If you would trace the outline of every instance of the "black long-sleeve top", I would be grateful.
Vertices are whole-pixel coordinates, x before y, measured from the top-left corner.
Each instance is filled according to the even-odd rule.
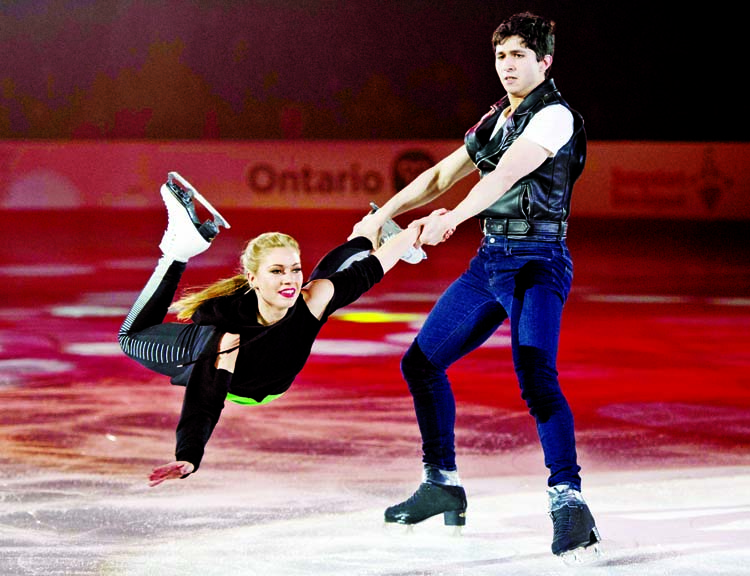
[[[257,298],[254,292],[234,294],[209,300],[198,309],[192,319],[196,324],[216,326],[216,331],[204,348],[204,354],[196,364],[186,387],[182,410],[176,433],[176,460],[191,462],[197,471],[203,456],[205,447],[220,416],[228,392],[260,402],[267,396],[280,394],[288,390],[310,355],[313,343],[323,325],[334,311],[352,303],[383,278],[384,272],[379,260],[371,255],[328,277],[334,286],[334,294],[320,321],[311,312],[301,295],[282,320],[270,326],[262,326],[257,321]],[[226,332],[240,334],[240,347],[233,375],[214,367],[219,341]]]

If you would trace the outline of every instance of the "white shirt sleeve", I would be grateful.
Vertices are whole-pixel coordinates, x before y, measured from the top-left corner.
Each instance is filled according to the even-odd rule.
[[[562,146],[569,141],[573,134],[573,127],[574,123],[573,116],[569,109],[559,104],[554,104],[544,108],[534,115],[520,136],[533,142],[543,147],[554,156]]]

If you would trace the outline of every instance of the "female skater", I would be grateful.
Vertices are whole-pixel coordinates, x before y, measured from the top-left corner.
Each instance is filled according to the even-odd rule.
[[[152,370],[170,377],[173,384],[186,386],[181,414],[176,432],[176,453],[174,461],[155,468],[149,476],[150,486],[155,486],[167,480],[186,477],[198,469],[208,440],[220,416],[225,400],[247,405],[265,404],[281,396],[304,366],[319,330],[334,311],[353,302],[382,278],[407,252],[422,251],[415,246],[421,229],[415,225],[399,232],[375,250],[371,239],[359,236],[334,249],[322,259],[307,282],[303,283],[299,246],[292,237],[279,233],[265,233],[250,241],[241,255],[242,273],[185,296],[174,304],[179,319],[193,321],[163,323],[189,258],[205,251],[218,233],[218,225],[229,225],[191,186],[184,189],[175,182],[170,177],[160,190],[168,211],[168,226],[160,245],[162,253],[155,270],[124,321],[118,336],[120,345],[125,354]],[[203,202],[217,218],[201,225],[196,215],[193,198]]]

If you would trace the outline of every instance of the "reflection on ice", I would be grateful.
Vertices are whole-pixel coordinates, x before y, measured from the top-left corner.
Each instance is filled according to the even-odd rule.
[[[535,476],[498,476],[481,474],[483,457],[471,457],[465,482],[469,499],[467,525],[456,538],[437,516],[407,531],[384,528],[382,509],[411,491],[414,483],[405,461],[387,463],[376,476],[363,458],[320,458],[320,468],[296,466],[289,455],[288,471],[268,471],[261,465],[242,469],[217,467],[202,476],[150,490],[139,476],[114,472],[110,477],[69,473],[48,474],[8,467],[2,475],[0,519],[2,546],[0,574],[148,575],[153,574],[250,575],[484,575],[507,573],[516,575],[569,574],[571,569],[549,553],[551,526],[545,512],[545,495]],[[587,475],[586,495],[603,536],[604,556],[594,564],[574,567],[576,574],[638,576],[725,574],[739,576],[750,559],[746,544],[750,529],[750,468],[698,468],[623,473],[603,471]]]

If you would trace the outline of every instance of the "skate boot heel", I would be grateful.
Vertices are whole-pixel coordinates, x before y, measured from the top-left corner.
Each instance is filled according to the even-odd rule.
[[[198,230],[202,237],[208,241],[213,240],[217,236],[219,232],[219,228],[214,222],[210,220],[206,220],[198,229]]]
[[[447,526],[461,527],[465,526],[466,522],[466,512],[466,509],[447,511],[443,513],[444,520],[444,525]]]

